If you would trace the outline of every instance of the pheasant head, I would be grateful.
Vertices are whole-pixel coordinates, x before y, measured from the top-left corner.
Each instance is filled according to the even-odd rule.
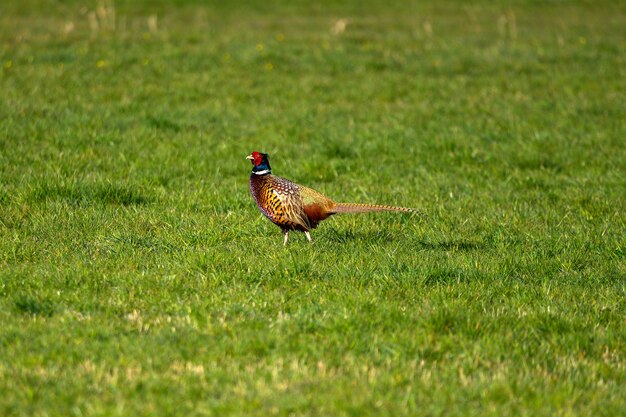
[[[263,175],[271,173],[271,168],[269,162],[269,155],[264,153],[257,152],[255,151],[250,155],[245,158],[251,160],[253,166],[252,173],[258,175]]]

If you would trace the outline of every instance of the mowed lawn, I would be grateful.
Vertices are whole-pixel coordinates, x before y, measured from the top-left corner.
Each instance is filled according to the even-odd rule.
[[[618,416],[626,411],[626,10],[623,3],[608,1],[351,1],[207,2],[3,0],[0,4],[0,416],[288,416],[481,416],[485,415]],[[249,193],[250,151],[269,152],[274,173],[316,189],[339,201],[390,204],[417,208],[418,214],[384,213],[332,217],[312,232],[313,245],[296,233],[284,249],[280,230],[261,216]]]

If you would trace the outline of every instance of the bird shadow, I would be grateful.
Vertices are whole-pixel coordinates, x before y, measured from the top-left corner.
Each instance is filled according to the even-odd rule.
[[[391,233],[386,231],[365,231],[343,230],[331,230],[328,236],[324,236],[324,240],[333,243],[347,243],[353,241],[360,241],[372,243],[380,243],[389,242],[397,240],[397,237]]]
[[[458,239],[436,242],[432,242],[421,239],[413,242],[417,249],[428,251],[461,251],[459,252],[485,249],[486,247],[485,242]]]
[[[346,243],[356,241],[378,244],[405,241],[417,251],[449,251],[462,252],[486,249],[487,245],[481,241],[462,239],[455,239],[436,242],[430,241],[423,239],[408,239],[404,236],[400,236],[388,231],[365,231],[343,230],[331,230],[329,234],[323,238],[324,240],[331,243]]]

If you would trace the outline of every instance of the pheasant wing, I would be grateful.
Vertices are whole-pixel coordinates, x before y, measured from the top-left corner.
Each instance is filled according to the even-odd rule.
[[[303,201],[300,192],[301,187],[289,180],[279,177],[273,177],[272,191],[276,205],[275,215],[272,220],[278,224],[292,227],[296,229],[309,230],[311,226],[309,219],[304,210]]]
[[[304,186],[301,186],[300,194],[303,201],[303,208],[313,228],[316,227],[319,222],[334,214],[334,201],[315,190]]]

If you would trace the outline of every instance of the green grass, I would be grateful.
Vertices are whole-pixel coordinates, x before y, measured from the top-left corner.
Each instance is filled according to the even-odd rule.
[[[626,410],[626,196],[625,7],[619,2],[530,1],[422,2],[240,2],[66,1],[6,0],[0,9],[0,416],[184,415],[495,416],[511,415],[618,416]],[[284,249],[280,230],[262,217],[248,192],[249,162],[243,158],[255,149],[272,154],[273,172],[314,188],[339,201],[416,206],[425,216],[388,213],[331,218],[314,231],[312,246],[298,233]],[[347,19],[346,31],[333,33],[337,20]]]

